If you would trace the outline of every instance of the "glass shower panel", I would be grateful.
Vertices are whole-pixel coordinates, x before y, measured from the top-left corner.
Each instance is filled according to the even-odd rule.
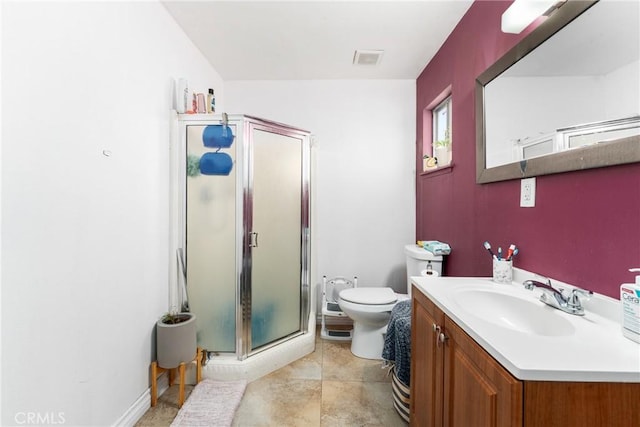
[[[196,313],[198,345],[206,349],[224,352],[234,352],[236,348],[236,281],[237,277],[236,260],[236,143],[219,151],[229,154],[234,161],[230,175],[203,175],[200,171],[199,160],[204,154],[218,151],[217,149],[205,147],[203,143],[203,132],[206,126],[191,125],[187,127],[186,230],[187,290],[191,312]],[[235,126],[231,126],[232,133],[236,134]]]
[[[251,250],[252,265],[251,292],[251,345],[254,349],[300,330],[301,276],[302,141],[297,138],[257,129],[252,132],[253,180],[253,246]]]

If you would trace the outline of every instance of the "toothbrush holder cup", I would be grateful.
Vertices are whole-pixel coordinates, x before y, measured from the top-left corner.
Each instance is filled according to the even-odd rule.
[[[513,277],[513,260],[497,259],[493,259],[493,282],[504,284],[504,283],[511,284]]]

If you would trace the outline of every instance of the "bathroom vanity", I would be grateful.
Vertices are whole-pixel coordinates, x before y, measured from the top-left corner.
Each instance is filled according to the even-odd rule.
[[[606,316],[607,310],[592,312],[587,306],[585,316],[573,316],[545,305],[537,299],[537,293],[524,290],[519,284],[500,285],[483,278],[412,278],[413,286],[411,381],[411,426],[639,426],[638,397],[640,393],[640,346],[623,337],[616,322]]]

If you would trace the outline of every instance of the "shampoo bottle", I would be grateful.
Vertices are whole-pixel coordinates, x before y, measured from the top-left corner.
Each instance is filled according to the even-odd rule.
[[[205,113],[207,112],[205,100],[205,97],[203,93],[198,93],[197,96],[197,113]]]
[[[188,108],[187,108],[189,100],[189,94],[188,83],[186,79],[180,77],[176,90],[176,111],[179,113],[185,113]]]
[[[621,294],[622,318],[622,331],[624,336],[636,342],[640,343],[640,274],[635,279],[635,283],[631,284],[622,284],[620,290]],[[629,272],[640,272],[640,268],[631,268]]]
[[[214,89],[210,88],[208,89],[207,104],[207,112],[210,113],[215,113],[215,100]]]

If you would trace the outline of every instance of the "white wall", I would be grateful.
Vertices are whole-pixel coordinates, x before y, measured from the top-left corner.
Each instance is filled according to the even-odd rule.
[[[590,76],[558,76],[556,77],[503,77],[490,83],[485,102],[487,116],[491,118],[492,126],[488,127],[486,138],[490,155],[487,159],[487,168],[515,161],[513,140],[524,138],[533,138],[554,132],[558,128],[603,120],[604,112],[602,78]],[[517,117],[513,115],[514,110],[518,112]]]
[[[526,137],[533,138],[554,132],[559,128],[606,120],[625,118],[640,114],[640,82],[639,78],[640,62],[636,61],[601,76],[504,77],[494,80],[485,91],[487,116],[491,117],[494,124],[487,129],[487,147],[491,154],[486,166],[491,167],[515,161],[513,140]],[[517,111],[518,115],[514,120],[513,111]]]
[[[200,91],[215,87],[219,107],[224,109],[222,80],[158,2],[2,2],[2,254],[2,425],[14,425],[24,421],[25,413],[34,413],[60,425],[60,412],[67,425],[112,425],[148,390],[155,320],[168,309],[168,235],[169,113],[172,97],[172,78],[185,77]]]
[[[317,261],[311,283],[320,283],[322,275],[351,277],[357,275],[361,286],[392,286],[398,290],[406,290],[405,258],[402,247],[415,239],[415,107],[416,97],[415,80],[380,81],[376,80],[340,80],[334,81],[226,81],[227,112],[252,115],[288,124],[311,131],[316,140],[313,150],[314,175],[313,190],[313,258]]]
[[[605,105],[606,119],[615,119],[640,115],[640,78],[640,61],[636,61],[617,69],[607,75],[604,79],[604,101]]]

